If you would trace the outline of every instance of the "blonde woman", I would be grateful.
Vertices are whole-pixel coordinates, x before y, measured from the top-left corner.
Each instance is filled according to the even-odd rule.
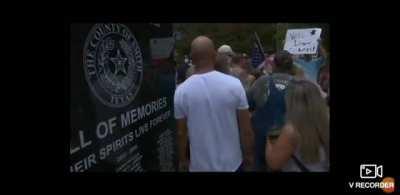
[[[286,96],[286,123],[282,129],[279,136],[275,139],[269,136],[266,146],[266,160],[269,168],[273,171],[280,170],[286,172],[324,172],[329,171],[329,115],[327,106],[325,101],[321,95],[319,88],[313,82],[306,80],[293,80],[288,89]]]

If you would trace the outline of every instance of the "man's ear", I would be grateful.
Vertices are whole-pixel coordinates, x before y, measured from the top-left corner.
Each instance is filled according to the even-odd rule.
[[[216,62],[217,52],[214,51],[216,50],[212,50],[211,54],[210,54],[212,58],[214,60],[214,64]]]
[[[191,51],[190,56],[191,60],[193,61],[197,61],[197,57],[198,59],[196,52]]]

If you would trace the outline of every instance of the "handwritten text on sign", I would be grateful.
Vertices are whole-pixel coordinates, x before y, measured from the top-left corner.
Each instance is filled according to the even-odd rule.
[[[287,32],[285,41],[284,50],[287,50],[289,53],[294,54],[314,54],[317,52],[318,44],[318,40],[320,37],[321,33],[321,29],[319,28],[311,28],[307,29],[289,29]]]

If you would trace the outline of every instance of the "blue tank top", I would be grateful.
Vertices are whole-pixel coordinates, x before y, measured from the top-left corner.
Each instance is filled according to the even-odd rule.
[[[274,129],[280,129],[285,123],[285,110],[286,112],[285,97],[286,90],[289,82],[283,83],[279,83],[275,82],[272,74],[268,79],[267,92],[268,90],[268,98],[264,105],[254,111],[251,121],[252,120],[253,129],[255,134],[255,166],[256,171],[266,171],[267,168],[265,159],[265,155],[266,139],[269,132]],[[289,77],[289,81],[293,78]]]

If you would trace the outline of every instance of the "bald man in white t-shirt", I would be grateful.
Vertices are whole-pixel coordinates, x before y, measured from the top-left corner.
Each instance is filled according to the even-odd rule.
[[[175,117],[177,121],[179,152],[179,165],[181,171],[186,169],[189,163],[189,172],[208,171],[215,171],[232,172],[240,170],[241,168],[248,169],[253,166],[253,131],[251,130],[247,99],[243,88],[240,81],[233,77],[214,70],[214,67],[216,54],[213,42],[208,37],[200,36],[193,40],[191,47],[191,54],[195,70],[194,74],[179,86],[176,90],[174,99]],[[190,140],[190,164],[186,150],[188,139]]]

